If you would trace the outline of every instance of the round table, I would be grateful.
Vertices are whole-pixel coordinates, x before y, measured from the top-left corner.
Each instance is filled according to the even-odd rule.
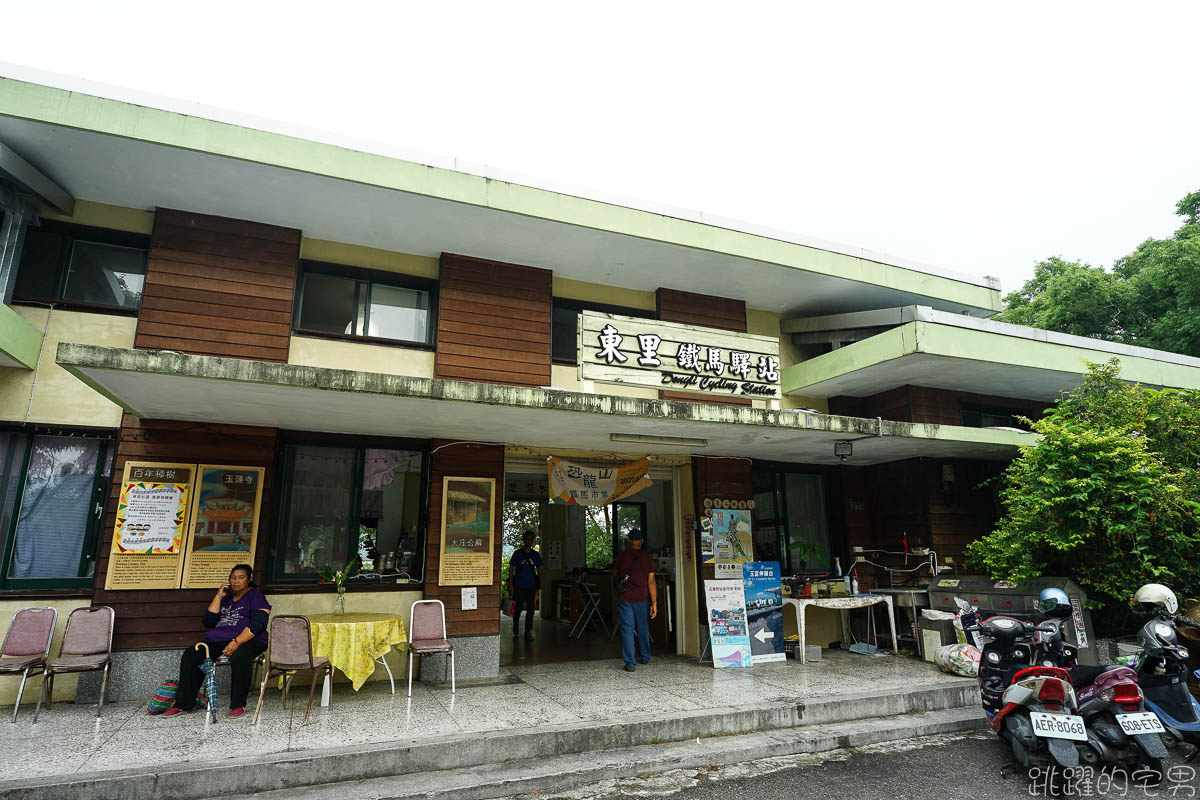
[[[328,657],[333,666],[349,678],[356,692],[374,672],[376,663],[382,664],[387,671],[394,691],[394,681],[391,671],[383,657],[397,645],[404,645],[407,641],[403,620],[399,614],[354,612],[353,613],[309,615],[314,657]],[[322,705],[328,705],[330,682],[327,676],[322,694]]]

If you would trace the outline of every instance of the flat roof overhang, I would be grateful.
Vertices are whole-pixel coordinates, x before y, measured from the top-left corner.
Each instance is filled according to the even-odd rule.
[[[60,343],[56,362],[107,398],[139,417],[271,427],[333,433],[481,441],[537,448],[740,457],[815,464],[840,464],[832,449],[836,440],[854,439],[854,455],[846,464],[860,466],[919,457],[1007,460],[1015,456],[1020,446],[1036,444],[1036,436],[1018,432],[905,423],[817,414],[796,410],[773,410],[620,397],[469,382],[452,381],[174,353]],[[611,434],[707,440],[707,445],[674,446],[648,440],[632,446],[612,441]]]
[[[0,304],[0,367],[24,369],[34,369],[37,364],[43,341],[43,332],[29,323],[8,305]]]
[[[203,108],[204,112],[233,122],[196,116],[199,107],[0,64],[0,72],[24,78],[0,77],[0,140],[79,199],[138,209],[173,208],[302,229],[306,237],[433,257],[449,252],[552,269],[560,277],[647,291],[665,287],[743,300],[752,308],[787,314],[818,314],[920,303],[959,313],[988,317],[1002,308],[996,280],[958,273],[870,251],[757,228],[678,209],[645,210],[373,152],[359,144],[341,145],[257,128],[273,124]]]
[[[1118,357],[1123,379],[1151,387],[1200,389],[1200,359],[1170,353],[932,311],[928,308],[905,315],[911,321],[782,370],[783,393],[814,397],[870,396],[905,384],[1007,397],[1051,401],[1081,384],[1088,362],[1101,363]],[[868,320],[879,320],[878,315],[861,315]],[[785,321],[785,329],[796,327]]]

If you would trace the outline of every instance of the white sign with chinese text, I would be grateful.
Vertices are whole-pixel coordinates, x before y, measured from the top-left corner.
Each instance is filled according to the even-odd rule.
[[[585,310],[580,313],[578,358],[581,380],[653,387],[667,390],[776,401],[781,396],[780,381],[779,342],[777,338]]]

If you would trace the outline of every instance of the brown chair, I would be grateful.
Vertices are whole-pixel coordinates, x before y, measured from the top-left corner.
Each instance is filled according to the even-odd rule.
[[[452,693],[456,693],[453,644],[447,639],[444,604],[439,600],[421,600],[413,603],[410,616],[409,636],[408,697],[412,695],[413,654],[420,655],[445,653],[449,654],[448,665],[451,677]]]
[[[313,657],[310,624],[306,616],[295,615],[283,615],[271,617],[266,663],[267,667],[260,688],[260,694],[253,722],[257,724],[267,685],[272,677],[283,677],[282,701],[286,709],[287,695],[292,673],[305,670],[312,670],[313,674],[304,723],[307,724],[318,679],[325,675],[332,675],[332,666],[327,657]]]
[[[21,680],[11,721],[15,724],[26,682],[31,672],[44,673],[57,619],[57,610],[51,607],[31,607],[18,610],[14,615],[0,651],[0,674],[21,674]]]
[[[69,616],[64,634],[59,657],[49,662],[44,672],[41,692],[33,721],[36,725],[43,700],[52,705],[53,677],[59,673],[76,673],[92,671],[102,671],[97,717],[101,716],[104,701],[110,678],[112,642],[115,614],[112,608],[106,605],[87,608],[76,608]]]

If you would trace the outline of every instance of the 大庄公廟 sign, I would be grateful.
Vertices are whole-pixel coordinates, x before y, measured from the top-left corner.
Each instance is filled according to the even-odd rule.
[[[767,400],[781,397],[780,382],[779,342],[776,338],[585,310],[579,314],[579,359],[581,380],[636,385],[679,391]]]

